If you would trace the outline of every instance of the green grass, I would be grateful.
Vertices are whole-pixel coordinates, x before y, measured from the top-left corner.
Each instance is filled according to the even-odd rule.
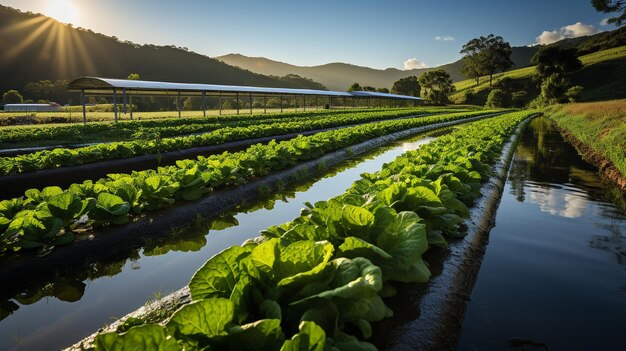
[[[585,55],[579,57],[584,66],[583,70],[575,74],[573,79],[576,84],[581,84],[587,89],[582,97],[586,100],[597,100],[602,98],[607,99],[626,96],[626,88],[624,82],[620,78],[619,80],[612,74],[608,76],[600,74],[594,70],[608,68],[620,77],[626,78],[623,67],[626,59],[626,46],[622,46]],[[488,77],[482,77],[479,85],[475,85],[475,80],[471,79],[461,81],[454,84],[456,88],[457,92],[450,97],[454,101],[461,101],[466,91],[471,88],[475,93],[489,88],[489,81]],[[531,79],[535,72],[535,65],[523,68],[509,71],[502,73],[495,74],[493,78],[493,84],[503,79],[508,78],[514,80],[527,80]],[[604,78],[611,79],[615,86],[611,86],[604,88],[606,86]],[[600,82],[602,86],[596,86],[599,79],[604,79]]]
[[[626,177],[626,100],[613,100],[604,102],[582,103],[552,106],[545,109],[545,114],[556,122],[562,128],[573,134],[576,138],[613,163],[622,175]]]

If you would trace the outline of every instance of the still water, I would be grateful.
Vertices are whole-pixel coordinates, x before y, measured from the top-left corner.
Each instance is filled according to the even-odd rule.
[[[193,274],[208,258],[230,246],[240,244],[250,238],[258,236],[260,230],[289,221],[298,216],[305,200],[312,203],[341,194],[364,172],[374,172],[406,151],[414,149],[435,138],[421,136],[383,147],[366,156],[347,161],[324,176],[293,189],[287,189],[269,200],[255,205],[244,206],[237,212],[207,223],[199,223],[194,227],[174,233],[166,239],[147,242],[144,247],[121,255],[108,261],[93,262],[86,266],[67,270],[45,282],[33,282],[31,288],[16,295],[11,295],[0,302],[0,350],[55,350],[69,346],[108,323],[140,307],[147,301],[179,289],[187,284]],[[452,128],[433,131],[433,136],[449,133]]]
[[[623,350],[626,346],[626,222],[625,212],[598,174],[596,168],[583,161],[572,146],[566,143],[546,119],[537,118],[526,128],[513,161],[496,219],[496,226],[490,232],[489,242],[463,324],[458,350]]]

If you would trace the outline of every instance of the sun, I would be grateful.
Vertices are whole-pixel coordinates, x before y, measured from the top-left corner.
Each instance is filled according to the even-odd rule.
[[[78,10],[73,0],[48,0],[46,5],[46,9],[44,12],[44,14],[64,23],[70,23],[74,24],[78,20],[79,14]]]

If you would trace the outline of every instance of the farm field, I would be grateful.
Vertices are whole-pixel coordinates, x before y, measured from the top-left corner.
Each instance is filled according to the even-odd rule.
[[[308,160],[317,158],[327,153],[378,137],[408,129],[485,116],[491,116],[490,111],[477,111],[434,115],[364,124],[348,128],[317,133],[306,137],[299,136],[279,143],[273,142],[254,145],[244,151],[201,157],[196,160],[178,160],[174,166],[160,167],[156,170],[134,171],[130,174],[113,173],[102,179],[87,179],[69,186],[65,190],[58,186],[49,186],[42,189],[27,189],[24,197],[3,200],[3,228],[6,232],[3,237],[1,251],[16,251],[20,249],[39,248],[45,251],[49,247],[73,241],[76,233],[82,231],[81,227],[99,227],[125,223],[131,220],[130,214],[139,215],[146,211],[154,211],[173,204],[178,200],[192,201],[225,187],[241,185],[249,181]],[[90,222],[79,224],[75,222],[86,214]]]
[[[206,118],[199,117],[169,118],[150,120],[125,121],[114,124],[110,122],[90,123],[86,125],[49,124],[31,125],[33,124],[0,127],[0,149],[35,146],[94,143],[100,142],[123,141],[157,134],[161,137],[167,137],[211,131],[223,127],[232,127],[283,122],[292,122],[306,120],[313,117],[318,120],[331,119],[341,120],[344,116],[355,117],[379,119],[390,118],[406,115],[411,115],[450,112],[462,112],[476,108],[423,108],[387,109],[382,114],[379,109],[347,110],[340,110],[271,114],[210,116]]]
[[[377,162],[378,166],[372,166],[371,163],[368,167],[368,171],[376,171],[378,168],[382,163],[383,162],[387,162],[393,160],[394,158],[405,150],[403,149],[398,150],[396,149],[393,154],[387,154],[382,160],[378,161]],[[357,173],[351,172],[352,176],[346,176],[344,182],[346,188],[352,181],[350,177],[355,177],[353,176],[359,173]],[[156,254],[156,252],[166,252],[170,251],[170,249],[166,249],[166,251],[163,251],[163,249],[158,249],[156,248],[149,250],[154,252],[154,254],[149,254],[149,256]],[[180,249],[176,249],[177,244],[173,244],[173,243],[177,242],[177,238],[174,238],[170,245],[174,245],[174,251],[178,251]],[[208,240],[204,239],[203,242],[207,242],[209,247],[211,247],[211,243],[210,236],[209,236]],[[337,191],[337,193],[341,192],[341,188],[334,188],[334,186],[332,191]],[[183,240],[181,244],[185,242],[184,235],[182,238],[178,240]],[[229,242],[231,242],[236,243],[231,240],[237,240],[235,239],[229,239],[228,243]],[[232,221],[228,220],[224,220],[226,221],[222,223],[228,223]],[[505,115],[508,116],[515,116],[515,114],[508,114],[510,115]],[[216,224],[216,228],[219,228],[220,224]],[[184,251],[188,250],[186,249],[182,249],[182,247],[180,248]],[[182,244],[186,246],[188,245],[192,243],[188,244]],[[248,232],[244,232],[241,234],[246,233],[250,233]],[[192,252],[196,249],[191,249]],[[465,128],[461,129],[465,131]],[[323,197],[322,197],[318,199],[323,199]],[[284,218],[288,220],[288,217]],[[53,253],[50,255],[54,255],[54,251]],[[11,319],[11,316],[7,317]],[[491,117],[494,118],[499,118],[497,117]],[[194,246],[193,244],[190,248]],[[190,267],[189,268],[193,269],[194,268]],[[258,228],[261,229],[265,229],[263,228]],[[296,205],[296,209],[298,205]],[[279,223],[274,222],[277,224]],[[22,307],[25,308],[27,307]]]
[[[617,350],[626,349],[626,173],[626,1],[602,0],[515,2],[380,2],[372,3],[284,1],[244,1],[3,0],[0,6],[0,346],[0,351],[192,351]]]

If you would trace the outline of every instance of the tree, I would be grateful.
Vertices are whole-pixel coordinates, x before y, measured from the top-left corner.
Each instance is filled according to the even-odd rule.
[[[596,10],[604,13],[621,12],[621,14],[616,17],[609,18],[607,22],[615,25],[620,26],[626,21],[626,1],[622,0],[592,0],[592,4]]]
[[[371,86],[363,86],[362,89],[364,91],[368,91],[375,92],[376,90],[376,88]]]
[[[476,85],[480,85],[480,77],[486,74],[482,69],[482,67],[479,61],[477,56],[468,56],[463,59],[462,64],[461,70],[462,74],[468,78],[476,80]]]
[[[552,104],[566,101],[565,93],[566,93],[570,84],[569,80],[561,74],[557,73],[551,75],[544,79],[541,85],[541,95],[545,102]]]
[[[140,80],[140,75],[137,73],[132,73],[128,75],[127,79],[130,80]]]
[[[542,79],[551,75],[556,74],[566,75],[566,74],[582,69],[582,64],[577,55],[577,48],[563,48],[559,46],[549,45],[540,48],[531,59],[531,64],[536,65],[536,73],[537,77]]]
[[[485,106],[491,108],[500,108],[509,106],[510,97],[508,93],[501,89],[493,89],[489,94]]]
[[[408,76],[410,77],[401,78],[395,82],[392,87],[391,92],[395,94],[413,96],[418,97],[420,96],[421,88],[420,84],[416,76]]]
[[[68,80],[57,80],[55,81],[45,80],[27,83],[24,88],[24,95],[29,98],[35,100],[41,99],[63,103],[68,101],[69,95],[67,90]]]
[[[445,104],[449,102],[448,95],[454,92],[455,88],[449,74],[444,69],[436,69],[438,70],[429,71],[422,74],[418,79],[420,86],[426,89],[426,93],[425,97],[433,103],[436,104]]]
[[[379,88],[375,90],[378,92],[383,93],[390,93],[389,89],[385,88]]]
[[[463,46],[460,53],[464,55],[465,63],[470,66],[463,69],[464,74],[469,74],[468,78],[473,78],[479,80],[479,75],[487,74],[489,76],[490,88],[492,85],[493,75],[499,71],[503,71],[511,67],[513,63],[510,58],[512,51],[509,43],[504,41],[502,37],[490,34],[486,37],[482,36],[471,40]]]
[[[349,92],[354,91],[361,91],[362,89],[362,88],[359,83],[356,83],[356,82],[352,84],[348,90]]]
[[[9,90],[3,94],[3,103],[8,104],[23,103],[23,98],[21,94],[16,90]]]

